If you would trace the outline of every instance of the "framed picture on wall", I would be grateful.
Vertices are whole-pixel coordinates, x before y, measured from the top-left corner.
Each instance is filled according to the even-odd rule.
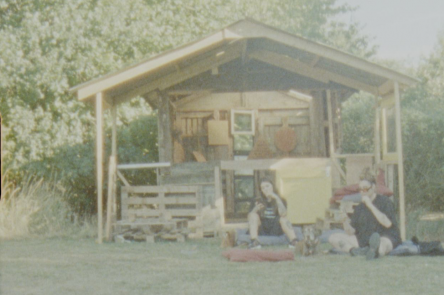
[[[234,135],[254,135],[255,131],[255,118],[254,111],[252,110],[231,110],[231,133]]]

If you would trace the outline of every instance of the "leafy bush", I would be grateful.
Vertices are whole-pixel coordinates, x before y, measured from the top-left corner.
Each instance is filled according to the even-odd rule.
[[[412,209],[421,206],[431,211],[444,211],[444,151],[443,147],[444,141],[444,100],[424,96],[422,99],[406,97],[406,105],[403,112],[403,143],[405,176],[407,203]],[[413,89],[412,93],[419,90]],[[408,95],[415,95],[409,92]]]
[[[9,175],[14,174],[15,180],[21,182],[26,179],[21,175],[32,175],[46,179],[56,179],[72,193],[65,195],[67,201],[75,212],[82,215],[90,215],[96,213],[97,196],[95,166],[95,143],[93,138],[83,144],[69,145],[58,148],[51,157],[46,157],[39,161],[35,161],[25,165],[21,169],[10,171]],[[142,116],[132,121],[123,118],[126,123],[120,121],[120,125],[117,133],[118,147],[118,158],[120,163],[146,163],[158,161],[157,137],[157,116],[154,114],[146,116]],[[156,175],[154,170],[134,170],[122,172],[131,184],[156,184]],[[103,192],[107,192],[108,163],[111,145],[111,132],[108,128],[106,134],[105,145],[107,149],[104,155],[104,183]]]

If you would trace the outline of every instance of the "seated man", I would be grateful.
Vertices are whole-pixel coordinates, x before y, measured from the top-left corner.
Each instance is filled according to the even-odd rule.
[[[257,202],[255,206],[248,215],[249,231],[251,242],[249,246],[250,249],[259,249],[261,246],[258,240],[258,235],[275,236],[279,236],[285,233],[285,234],[290,242],[289,247],[293,249],[296,245],[296,235],[289,220],[286,217],[287,213],[286,202],[274,192],[274,187],[272,182],[267,179],[261,179],[260,184],[260,189],[262,193],[262,197],[261,201]]]
[[[396,220],[394,204],[386,196],[376,195],[376,184],[375,177],[371,174],[369,170],[364,170],[359,184],[359,188],[362,196],[362,200],[360,204],[356,206],[353,215],[344,224],[344,229],[347,233],[339,233],[333,234],[329,237],[329,241],[336,251],[349,252],[352,256],[361,255],[366,255],[367,260],[371,260],[380,256],[384,256],[399,245],[402,242]]]

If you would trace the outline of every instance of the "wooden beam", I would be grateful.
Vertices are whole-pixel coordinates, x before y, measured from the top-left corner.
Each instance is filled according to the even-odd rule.
[[[270,51],[262,50],[257,50],[249,53],[249,57],[284,69],[297,74],[303,75],[321,82],[328,84],[329,80],[323,75],[319,75],[319,71],[317,71],[313,68],[308,65],[298,61],[290,57],[278,54]]]
[[[132,186],[130,184],[123,175],[120,171],[116,170],[117,171],[117,175],[124,184],[124,185],[128,187]]]
[[[309,64],[311,67],[315,67],[319,61],[321,57],[319,56],[315,56]]]
[[[158,141],[159,147],[158,151],[159,155],[159,162],[173,162],[173,148],[172,127],[172,123],[170,107],[169,98],[165,93],[159,91],[159,97],[158,120]]]
[[[189,56],[198,54],[202,50],[217,46],[223,42],[225,38],[224,34],[220,31],[201,40],[179,48],[168,53],[155,57],[113,74],[79,86],[72,89],[72,91],[77,91],[78,100],[83,100],[99,92],[102,92],[108,89],[135,78],[141,75],[146,74],[158,68],[166,65],[172,62]]]
[[[382,120],[381,119],[382,127],[382,147],[383,159],[385,156],[388,152],[388,129],[387,116],[387,112],[386,108],[383,107],[381,110]]]
[[[331,90],[327,89],[329,90],[326,90],[327,106],[328,123],[329,135],[329,151],[331,160],[336,168],[343,178],[344,180],[346,179],[346,175],[345,173],[340,166],[336,156],[334,138],[334,131],[332,107],[332,97]]]
[[[384,95],[388,94],[393,93],[394,90],[393,85],[393,81],[391,80],[389,80],[383,84],[378,88],[380,95],[384,96]]]
[[[400,229],[402,241],[406,239],[406,229],[405,206],[404,178],[403,155],[402,139],[401,120],[401,109],[400,100],[399,83],[395,81],[394,83],[395,105],[395,111],[396,133],[397,146],[398,162],[398,176],[399,198],[400,222]]]
[[[117,169],[121,170],[136,169],[140,169],[161,168],[170,167],[172,163],[168,162],[161,162],[159,163],[151,163],[131,164],[123,164],[117,165]]]
[[[199,91],[195,92],[190,95],[175,102],[173,102],[174,107],[177,108],[194,100],[207,96],[211,94],[211,91],[205,90],[203,91]]]
[[[117,106],[114,104],[111,109],[112,123],[112,136],[111,140],[112,144],[111,151],[111,157],[113,157],[114,161],[113,171],[111,181],[111,183],[107,184],[112,187],[112,194],[111,198],[112,202],[112,221],[114,222],[116,221],[117,213],[117,195],[116,197],[117,189],[117,171],[116,167],[117,163]]]
[[[118,96],[114,98],[120,103],[132,98],[152,91],[156,89],[162,90],[191,78],[197,75],[210,70],[215,66],[219,66],[240,57],[241,53],[241,48],[242,42],[238,42],[233,45],[225,47],[220,52],[224,54],[210,56],[204,59],[198,61],[187,67],[166,76],[156,79],[156,80]]]
[[[316,126],[317,126],[316,121],[317,123],[316,116],[315,107],[314,103],[315,99],[312,99],[309,104],[309,122],[310,134],[310,138],[311,156],[318,156],[318,147],[316,135],[318,134]]]
[[[97,193],[98,227],[98,237],[97,241],[100,245],[103,240],[103,220],[102,216],[103,212],[103,202],[102,198],[103,182],[103,129],[103,112],[102,108],[103,100],[102,92],[98,92],[96,96],[96,160],[97,182]]]
[[[108,185],[107,204],[107,208],[105,236],[105,240],[107,241],[111,241],[112,231],[112,217],[113,213],[112,211],[114,200],[113,184],[115,180],[114,179],[115,170],[116,166],[115,157],[111,156],[109,161],[108,178]]]
[[[386,108],[393,107],[395,104],[395,98],[393,94],[389,94],[382,97],[382,98],[378,103],[380,107]]]
[[[371,153],[362,153],[360,154],[336,154],[336,157],[339,158],[356,157],[370,157],[375,155]]]
[[[326,90],[327,106],[328,123],[329,135],[329,148],[330,156],[334,161],[335,159],[335,146],[334,141],[333,122],[332,105],[331,90],[327,89],[329,90]]]
[[[398,154],[395,152],[391,152],[389,153],[383,154],[383,158],[382,159],[384,163],[397,164],[398,162]]]
[[[261,61],[284,69],[325,83],[329,83],[330,81],[344,85],[351,88],[365,91],[373,94],[377,94],[378,88],[338,74],[329,72],[321,69],[311,67],[310,65],[294,59],[290,57],[278,54],[270,51],[258,50],[250,54],[250,57]]]
[[[111,150],[111,155],[117,159],[117,114],[116,105],[113,105],[111,109],[112,125],[112,136],[111,145],[112,143]]]

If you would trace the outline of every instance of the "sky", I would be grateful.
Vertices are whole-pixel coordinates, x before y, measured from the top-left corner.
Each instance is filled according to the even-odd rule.
[[[392,59],[408,61],[414,64],[418,62],[422,56],[428,56],[433,50],[438,41],[438,33],[444,34],[444,0],[337,0],[338,4],[348,3],[351,6],[359,6],[355,11],[341,16],[340,20],[347,22],[356,21],[360,23],[363,27],[363,32],[368,35],[373,37],[373,44],[379,46],[377,57],[383,59]]]

